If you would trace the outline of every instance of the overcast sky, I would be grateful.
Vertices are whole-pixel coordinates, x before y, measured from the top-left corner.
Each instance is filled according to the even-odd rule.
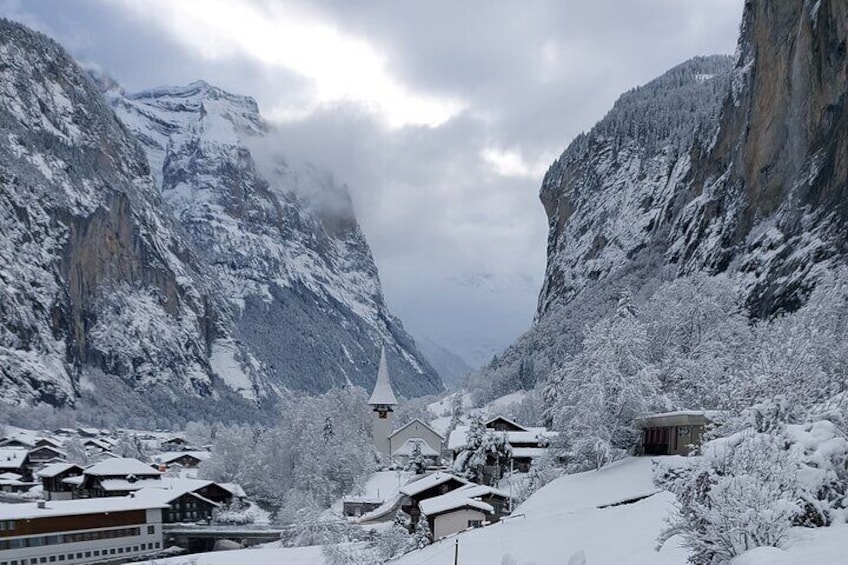
[[[537,195],[546,168],[574,137],[599,120],[623,91],[644,83],[691,56],[734,52],[743,0],[431,0],[421,1],[375,0],[0,0],[0,13],[37,28],[61,42],[78,60],[100,66],[130,91],[203,79],[236,93],[253,95],[266,117],[280,123],[290,152],[328,168],[351,189],[358,216],[376,258],[388,304],[414,335],[427,335],[476,364],[504,347],[530,326],[545,266],[546,220]]]

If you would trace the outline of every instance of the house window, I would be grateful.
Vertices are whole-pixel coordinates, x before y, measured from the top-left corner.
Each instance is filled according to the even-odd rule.
[[[379,419],[386,419],[387,417],[387,412],[385,411],[379,411],[378,414]]]
[[[477,528],[482,526],[482,520],[468,520],[468,528]]]
[[[154,534],[155,532],[155,526],[148,526],[147,531],[148,534]]]

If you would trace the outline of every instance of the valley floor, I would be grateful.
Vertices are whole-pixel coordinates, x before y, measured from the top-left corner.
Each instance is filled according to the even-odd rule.
[[[456,539],[459,543],[459,563],[463,565],[624,565],[686,565],[687,553],[675,537],[657,552],[656,540],[667,515],[674,511],[672,494],[657,491],[651,480],[652,458],[630,458],[600,470],[568,476],[555,481],[543,488],[517,509],[513,516],[494,525],[465,532],[389,562],[393,565],[449,565],[453,563]],[[801,529],[794,530],[786,549],[760,548],[736,560],[732,565],[845,565],[848,561],[848,525],[813,530]],[[157,565],[230,565],[251,564],[324,565],[320,547],[282,548],[271,545],[260,548],[186,556],[156,561]]]

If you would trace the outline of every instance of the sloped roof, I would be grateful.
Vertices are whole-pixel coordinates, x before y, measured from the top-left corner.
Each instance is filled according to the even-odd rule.
[[[490,428],[492,424],[499,421],[503,422],[517,429],[513,431],[529,431],[528,427],[520,425],[514,421],[503,416],[495,416],[484,423],[485,427]]]
[[[78,465],[70,463],[54,463],[44,467],[36,473],[36,476],[48,478],[53,477],[65,472],[70,469],[75,467],[79,469],[81,474],[83,469]]]
[[[374,389],[368,403],[370,405],[397,405],[398,403],[391,386],[385,351],[385,346],[381,350],[381,356],[378,371],[377,378]]]
[[[196,493],[189,489],[178,489],[167,488],[145,487],[134,493],[134,497],[154,503],[169,504],[178,498],[186,494],[219,508],[220,505]]]
[[[426,457],[432,457],[439,456],[439,453],[427,444],[427,442],[420,438],[409,438],[396,450],[391,454],[397,456],[411,456],[415,446],[417,443],[420,447],[421,454]]]
[[[133,458],[110,458],[95,464],[85,470],[85,475],[104,476],[115,476],[126,477],[131,475],[142,476],[157,476],[162,474],[159,471],[152,468],[151,466]]]
[[[17,448],[0,448],[0,468],[11,469],[16,469],[21,467],[25,462],[28,456],[28,450]]]
[[[106,479],[101,481],[100,485],[103,490],[109,492],[124,492],[137,491],[147,487],[155,486],[155,484],[161,481],[158,479],[147,478],[132,481],[125,479]]]
[[[37,502],[14,504],[6,504],[0,505],[0,520],[20,520],[56,516],[80,515],[85,514],[99,514],[107,512],[113,512],[159,508],[163,508],[167,506],[154,502],[126,497],[104,497],[64,501],[47,501],[44,508],[38,508]]]
[[[153,461],[166,465],[184,456],[189,456],[202,461],[208,459],[212,455],[206,451],[171,451],[157,454],[152,456]]]
[[[487,431],[497,436],[505,436],[508,443],[512,444],[523,443],[536,443],[539,438],[551,439],[557,436],[557,432],[550,431],[542,427],[531,427],[524,431],[499,431],[492,429],[487,429]],[[455,450],[462,449],[467,444],[467,435],[470,429],[470,425],[458,425],[451,433],[448,439],[448,449]]]
[[[509,498],[508,494],[492,487],[471,483],[442,495],[420,501],[420,510],[426,515],[431,517],[452,510],[469,507],[477,509],[487,513],[494,513],[494,507],[489,504],[476,499],[483,496],[493,495],[505,499]]]
[[[418,418],[415,418],[406,424],[395,430],[391,433],[389,437],[393,437],[405,429],[413,424],[417,423],[423,426],[432,432],[437,436],[443,440],[445,439],[443,435],[439,433],[424,421]]]
[[[441,472],[437,472],[403,486],[399,492],[408,496],[413,496],[439,485],[452,480],[458,481],[462,483],[469,484],[467,480],[449,473]]]

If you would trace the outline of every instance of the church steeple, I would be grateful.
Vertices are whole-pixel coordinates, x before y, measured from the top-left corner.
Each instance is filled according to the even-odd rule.
[[[398,402],[391,387],[384,345],[381,349],[381,354],[376,383],[368,403],[373,406],[396,406]]]
[[[398,402],[392,389],[388,369],[385,347],[382,347],[376,382],[368,403],[372,408],[373,412],[372,421],[372,429],[374,444],[377,451],[387,457],[391,457],[389,439],[393,426],[393,408]]]

